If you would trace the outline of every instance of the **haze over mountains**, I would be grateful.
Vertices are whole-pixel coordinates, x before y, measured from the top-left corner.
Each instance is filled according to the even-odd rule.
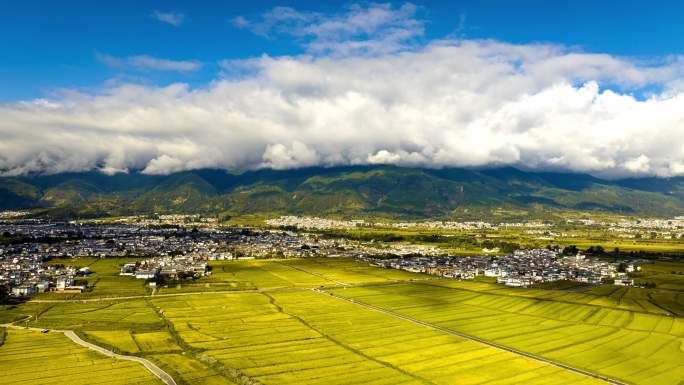
[[[136,173],[107,175],[99,172],[70,173],[0,178],[0,210],[41,208],[40,214],[58,217],[79,217],[163,213],[200,213],[225,215],[264,214],[345,215],[349,216],[380,215],[401,218],[446,218],[483,217],[496,208],[521,209],[534,213],[544,213],[550,210],[586,210],[628,214],[671,216],[684,212],[684,178],[646,178],[607,180],[584,174],[522,171],[511,167],[475,170],[454,168],[436,169],[404,168],[389,166],[356,166],[350,167],[250,171],[239,175],[220,170],[207,169],[179,172],[164,176]]]

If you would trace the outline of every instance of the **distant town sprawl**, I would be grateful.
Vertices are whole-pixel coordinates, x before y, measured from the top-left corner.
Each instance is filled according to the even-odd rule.
[[[359,219],[345,220],[340,220],[312,217],[290,216],[282,216],[277,218],[266,220],[267,224],[277,227],[288,227],[306,230],[346,229],[363,228],[447,230],[461,231],[466,230],[478,230],[523,229],[524,234],[548,236],[576,237],[576,234],[558,232],[553,230],[553,224],[539,221],[519,222],[501,222],[495,223],[484,221],[433,221],[391,222],[369,221]],[[615,234],[620,238],[639,238],[644,237],[668,239],[677,239],[684,238],[684,216],[678,216],[670,219],[652,218],[632,218],[613,221],[602,221],[591,219],[567,219],[566,224],[572,226],[580,226],[600,228]],[[541,237],[538,239],[551,239]]]
[[[449,278],[470,279],[479,276],[496,277],[497,282],[511,286],[527,286],[539,283],[563,280],[594,284],[609,282],[621,285],[634,285],[628,274],[639,269],[639,259],[610,262],[574,252],[570,255],[557,248],[522,249],[500,255],[498,248],[482,249],[481,255],[455,256],[437,246],[404,242],[381,242],[340,237],[328,237],[305,230],[333,228],[340,226],[369,226],[367,222],[359,220],[342,221],[302,217],[283,217],[267,221],[271,227],[253,228],[223,226],[213,219],[194,215],[163,215],[151,217],[132,217],[104,220],[61,222],[24,218],[25,212],[0,212],[0,282],[13,296],[23,296],[46,291],[70,293],[88,290],[87,282],[78,278],[92,273],[88,267],[78,268],[69,266],[68,259],[77,257],[130,258],[121,268],[121,275],[150,281],[150,285],[171,280],[196,279],[212,273],[207,261],[253,258],[356,257],[380,266],[436,275]],[[493,224],[482,222],[433,222],[374,223],[370,226],[396,226],[400,228],[418,227],[461,230],[492,229],[503,226],[519,227],[526,231],[538,231],[548,225],[540,222]],[[617,229],[632,230],[642,228],[675,234],[684,227],[684,218],[675,218],[671,220],[640,220],[610,224]],[[65,263],[45,263],[58,258]],[[582,226],[596,225],[590,221],[583,221]]]
[[[588,258],[580,253],[572,256],[563,256],[560,250],[538,249],[518,250],[499,257],[485,256],[451,257],[449,256],[382,259],[367,258],[372,264],[383,267],[430,274],[449,278],[466,279],[472,279],[479,276],[490,277],[496,277],[496,282],[509,286],[526,287],[540,283],[562,281],[572,281],[589,284],[600,284],[610,281],[616,285],[633,286],[635,281],[627,274],[640,270],[640,266],[630,263],[610,263],[593,258]]]

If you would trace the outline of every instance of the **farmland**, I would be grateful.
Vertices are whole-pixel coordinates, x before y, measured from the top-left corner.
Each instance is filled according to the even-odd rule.
[[[337,294],[447,328],[589,371],[628,382],[643,384],[678,384],[684,376],[684,351],[681,347],[684,340],[684,319],[659,314],[659,308],[649,312],[634,303],[622,308],[607,301],[605,306],[598,304],[594,296],[578,293],[556,294],[556,298],[533,296],[534,290],[522,291],[521,296],[515,289],[496,289],[490,285],[442,281],[437,285],[431,282],[332,290]]]
[[[79,278],[78,283],[87,286],[87,290],[77,297],[84,298],[88,297],[93,298],[143,295],[148,294],[148,289],[144,286],[144,282],[130,277],[123,277],[119,275],[121,265],[127,262],[138,260],[140,258],[79,258],[75,259],[55,259],[50,261],[51,264],[65,264],[80,267],[89,267],[92,272],[91,276]],[[48,293],[38,295],[39,298],[70,298],[75,296],[72,294]]]
[[[200,298],[166,298],[153,301],[175,326],[176,331],[183,340],[194,349],[202,350],[201,356],[231,368],[241,375],[253,378],[264,384],[305,383],[309,384],[352,383],[394,384],[403,383],[464,384],[495,380],[499,383],[547,383],[549,376],[554,377],[556,383],[594,383],[591,380],[555,367],[493,349],[473,342],[420,327],[310,291],[213,295]]]
[[[605,286],[570,291],[510,288],[487,282],[448,280],[396,270],[375,268],[346,258],[221,261],[211,262],[212,274],[186,285],[163,287],[144,297],[113,299],[115,291],[101,291],[101,298],[89,293],[72,297],[87,302],[29,302],[2,311],[5,322],[31,316],[28,326],[76,330],[84,339],[123,354],[132,354],[147,358],[172,375],[178,384],[260,383],[265,384],[414,384],[593,384],[601,381],[542,361],[500,349],[446,332],[450,330],[630,384],[678,384],[684,376],[684,318],[677,317],[681,292]],[[121,286],[116,291],[126,293],[125,284],[139,285],[139,281],[113,275],[114,263],[106,260],[103,271]],[[429,327],[364,307],[361,302],[435,326]],[[644,273],[671,275],[672,267],[655,265]],[[310,289],[318,288],[358,302],[352,303]],[[5,358],[4,348],[11,346],[16,330],[10,330],[0,357]],[[40,339],[54,336],[30,333],[38,346]],[[657,294],[670,293],[670,302],[658,299]],[[64,297],[44,297],[53,301]]]
[[[119,384],[134,384],[145,385],[162,384],[159,380],[139,364],[127,361],[122,361],[109,358],[93,352],[86,348],[76,345],[61,333],[43,333],[31,331],[8,329],[4,344],[0,346],[0,370],[3,384],[106,384],[110,385]]]

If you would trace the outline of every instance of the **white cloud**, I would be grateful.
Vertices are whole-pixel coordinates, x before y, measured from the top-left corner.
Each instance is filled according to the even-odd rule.
[[[184,23],[185,17],[182,13],[167,12],[163,12],[158,10],[154,10],[151,15],[156,19],[161,22],[163,22],[177,27]]]
[[[630,171],[636,173],[647,173],[650,169],[650,158],[642,154],[635,158],[630,159],[625,162],[625,168]]]
[[[158,58],[146,55],[140,55],[122,58],[114,57],[109,55],[97,54],[96,57],[99,61],[111,67],[120,68],[125,68],[146,71],[166,71],[189,72],[200,70],[203,64],[197,61],[173,60]]]
[[[121,83],[92,94],[69,91],[57,97],[0,105],[0,170],[9,175],[98,169],[108,172],[139,170],[155,175],[200,168],[251,169],[266,167],[280,169],[318,165],[385,164],[432,167],[510,165],[536,169],[565,169],[607,176],[655,175],[684,175],[684,87],[684,62],[680,57],[645,63],[604,54],[584,53],[563,46],[538,44],[518,45],[486,40],[445,40],[388,51],[347,50],[290,57],[262,57],[223,63],[224,67],[236,70],[240,76],[225,75],[203,87],[192,89],[180,83],[161,88]],[[367,8],[351,8],[351,13],[330,19],[344,21],[339,25],[317,18],[311,43],[347,29],[353,37],[369,17],[382,26],[397,16],[370,15]],[[302,14],[289,8],[277,11],[277,19],[298,20]],[[120,59],[128,66],[142,61]],[[355,11],[363,21],[350,21]],[[640,96],[645,89],[652,93],[647,97]]]
[[[248,27],[250,23],[249,22],[245,17],[241,16],[234,17],[236,18],[231,19],[231,23],[237,28],[241,29],[246,28]]]
[[[242,15],[233,19],[233,25],[241,29],[248,29],[256,34],[267,38],[283,35],[299,38],[311,54],[335,54],[340,55],[389,53],[404,50],[413,45],[414,41],[424,33],[424,22],[416,18],[418,8],[409,2],[395,8],[390,4],[372,3],[366,6],[352,4],[342,12],[332,15],[309,12],[301,12],[289,7],[275,7],[251,21]]]
[[[381,150],[376,153],[369,155],[367,158],[368,163],[373,164],[390,164],[397,163],[401,161],[401,156],[390,152],[385,150]]]

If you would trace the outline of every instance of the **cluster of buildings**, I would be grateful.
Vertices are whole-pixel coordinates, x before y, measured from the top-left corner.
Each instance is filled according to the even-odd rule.
[[[191,226],[201,226],[201,227],[217,225],[219,222],[218,218],[211,216],[206,216],[198,214],[162,214],[160,215],[137,215],[120,217],[114,220],[109,218],[105,219],[99,219],[91,220],[92,223],[105,224],[113,223],[122,224],[130,224],[142,226],[182,226],[186,227]]]
[[[674,239],[679,239],[684,238],[684,217],[680,216],[670,219],[645,219],[623,220],[618,222],[606,224],[608,232],[616,233],[618,237],[625,238],[651,238]]]
[[[583,255],[567,256],[561,255],[558,250],[540,249],[521,250],[499,257],[482,256],[454,257],[445,256],[431,257],[384,259],[375,259],[371,262],[378,266],[431,274],[450,278],[471,279],[478,276],[495,277],[497,282],[508,286],[523,287],[546,282],[565,281],[574,281],[589,284],[599,284],[611,279],[616,285],[634,286],[634,280],[626,275],[641,268],[632,264],[626,266],[626,270],[622,272],[618,271],[618,264],[606,262],[593,258],[587,258]]]
[[[439,255],[444,253],[438,247],[405,243],[384,244],[377,242],[364,242],[342,238],[324,238],[314,234],[302,233],[295,233],[284,231],[263,231],[234,237],[230,246],[234,258],[297,258],[320,257],[350,257],[395,255],[399,256],[418,255]]]
[[[665,239],[680,239],[684,238],[684,216],[677,216],[675,217],[666,219],[660,218],[638,218],[624,219],[612,222],[604,221],[598,221],[590,219],[569,219],[565,222],[571,224],[594,227],[612,233],[617,237],[621,238],[636,239],[652,239],[656,238]]]
[[[362,227],[366,225],[365,220],[337,220],[314,217],[286,216],[282,216],[280,217],[266,220],[266,224],[276,227],[289,227],[308,230],[315,229],[320,230],[353,228],[358,227]]]
[[[566,280],[595,284],[611,279],[617,284],[633,285],[633,281],[623,272],[617,272],[617,265],[579,255],[570,257],[559,254],[558,250],[537,249],[521,250],[499,257],[487,255],[464,257],[445,256],[444,250],[434,246],[397,242],[362,241],[336,237],[332,238],[310,233],[290,231],[286,228],[319,229],[367,226],[464,230],[487,230],[499,227],[523,227],[531,234],[555,236],[544,224],[535,222],[490,224],[485,222],[438,222],[370,223],[359,220],[341,221],[311,217],[286,216],[267,221],[277,229],[250,229],[219,226],[214,219],[193,215],[162,215],[151,217],[130,217],[106,221],[62,222],[22,218],[20,213],[5,213],[0,218],[0,232],[6,241],[0,242],[0,285],[6,286],[13,295],[28,295],[38,292],[52,290],[66,292],[84,289],[75,284],[77,276],[88,274],[87,268],[79,271],[74,268],[49,265],[44,262],[52,258],[99,257],[147,258],[143,261],[127,263],[121,269],[121,275],[151,280],[199,277],[210,274],[206,260],[257,258],[352,257],[365,259],[381,266],[453,278],[466,279],[482,276],[495,277],[498,282],[511,286],[527,286],[539,283]],[[671,221],[625,222],[615,226],[624,229],[658,225],[673,229],[684,228],[684,218],[676,218]],[[483,249],[483,253],[499,253],[499,248]]]
[[[549,224],[538,222],[504,222],[497,224],[481,221],[466,221],[462,222],[454,221],[432,221],[410,222],[368,222],[359,219],[349,220],[337,220],[314,217],[302,216],[281,216],[281,217],[265,220],[268,225],[276,227],[289,227],[298,229],[309,230],[346,229],[352,228],[365,227],[391,229],[413,229],[436,230],[468,231],[479,230],[496,230],[500,227],[507,228],[537,228],[550,226]]]
[[[9,256],[0,254],[0,286],[5,286],[9,294],[13,296],[21,297],[43,292],[52,291],[64,293],[82,292],[86,287],[74,284],[77,276],[85,276],[89,274],[89,268],[78,269],[68,266],[65,267],[45,264],[42,257],[35,255],[21,255]]]
[[[193,254],[198,255],[208,255],[219,254],[224,251],[226,241],[235,236],[231,229],[222,232],[196,231],[175,227],[160,227],[137,225],[51,222],[32,220],[0,221],[0,233],[8,233],[21,241],[8,244],[0,244],[0,255],[36,255],[45,258],[98,257],[125,257],[129,256],[142,257],[168,256]]]
[[[133,276],[138,279],[144,279],[155,280],[160,278],[166,280],[173,280],[190,277],[195,278],[199,278],[210,274],[205,257],[193,256],[178,256],[172,257],[168,256],[149,258],[142,261],[125,263],[122,267],[120,273],[121,276]],[[155,282],[150,284],[154,286]]]
[[[207,274],[205,259],[222,259],[231,256],[228,245],[229,241],[236,236],[231,229],[223,232],[195,231],[182,227],[145,226],[140,224],[56,222],[46,220],[24,219],[19,215],[4,215],[0,220],[0,232],[7,241],[0,242],[0,283],[12,296],[23,296],[47,291],[78,292],[85,290],[84,286],[75,284],[78,277],[90,274],[88,268],[78,270],[72,267],[63,267],[46,263],[49,259],[65,259],[83,257],[146,257],[150,259],[136,267],[136,276],[147,270],[154,272],[153,276],[173,278],[185,274],[201,276]]]

